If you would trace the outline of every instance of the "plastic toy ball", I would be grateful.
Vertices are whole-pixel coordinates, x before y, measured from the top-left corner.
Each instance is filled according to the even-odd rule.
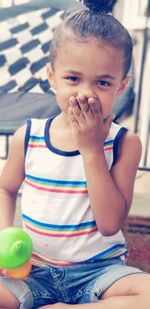
[[[4,229],[0,231],[0,268],[2,268],[6,270],[8,275],[12,278],[17,278],[21,279],[27,276],[31,270],[32,265],[31,265],[30,261],[29,261],[32,254],[32,241],[29,235],[24,231],[20,228],[10,227]]]

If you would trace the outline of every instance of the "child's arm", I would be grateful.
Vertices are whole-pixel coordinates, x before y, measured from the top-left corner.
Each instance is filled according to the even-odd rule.
[[[140,157],[141,151],[141,145],[138,137],[134,135],[130,136],[127,134],[124,138],[121,145],[119,158],[115,164],[109,172],[104,154],[100,153],[92,153],[94,154],[89,156],[84,155],[83,158],[87,180],[88,185],[88,189],[91,202],[91,206],[97,223],[98,227],[102,234],[106,235],[112,235],[118,231],[121,228],[130,208],[132,200],[134,183],[136,173]]]
[[[103,122],[101,112],[97,107],[96,103],[90,106],[90,104],[82,104],[82,99],[79,103],[80,109],[75,99],[71,99],[70,103],[71,107],[69,109],[69,116],[74,136],[78,145],[83,158],[88,187],[88,190],[91,203],[91,207],[100,232],[105,235],[112,235],[120,230],[130,208],[133,192],[134,182],[137,169],[141,154],[141,145],[138,136],[126,134],[120,146],[120,153],[117,161],[110,171],[108,169],[103,149],[103,143],[109,131],[112,120],[110,116],[107,120]],[[92,111],[88,110],[89,105]]]
[[[18,190],[24,178],[24,141],[26,126],[23,126],[15,133],[12,139],[8,156],[8,158],[5,164],[0,177],[0,229],[13,225],[14,216],[15,214],[15,210],[16,198]]]

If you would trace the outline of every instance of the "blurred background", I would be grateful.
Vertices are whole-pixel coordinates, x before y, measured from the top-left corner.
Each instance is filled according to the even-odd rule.
[[[46,117],[50,114],[59,113],[55,103],[55,94],[47,82],[46,71],[46,66],[48,59],[50,42],[55,28],[60,22],[64,12],[69,6],[78,1],[74,0],[0,0],[0,171],[7,157],[10,140],[16,129],[29,118],[33,117],[42,118]],[[130,81],[127,89],[123,95],[115,102],[114,111],[116,115],[116,122],[120,123],[139,135],[141,139],[143,148],[139,169],[137,173],[135,184],[133,201],[127,226],[128,241],[131,253],[131,264],[135,263],[144,269],[150,271],[150,165],[150,16],[150,0],[119,0],[113,13],[127,28],[131,34],[134,44],[134,50],[132,63],[130,71]],[[137,255],[137,247],[139,251]]]

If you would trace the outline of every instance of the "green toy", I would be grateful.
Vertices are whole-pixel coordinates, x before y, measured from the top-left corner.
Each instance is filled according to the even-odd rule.
[[[28,234],[20,228],[13,227],[9,227],[4,229],[0,231],[0,268],[2,268],[6,269],[7,273],[10,277],[17,278],[23,278],[27,276],[31,269],[31,265],[30,261],[29,261],[32,254],[32,241]]]

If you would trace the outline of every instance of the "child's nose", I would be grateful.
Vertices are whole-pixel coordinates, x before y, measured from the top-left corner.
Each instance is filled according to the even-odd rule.
[[[93,88],[89,84],[85,84],[81,86],[80,85],[78,92],[78,96],[84,96],[87,97],[85,98],[96,97],[96,94]]]

